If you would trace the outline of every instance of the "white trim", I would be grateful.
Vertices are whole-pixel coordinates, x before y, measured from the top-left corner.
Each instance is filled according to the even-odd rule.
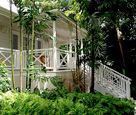
[[[0,8],[0,15],[2,15],[6,17],[10,18],[10,10],[7,9],[2,7],[1,5]],[[17,13],[13,12],[12,13],[13,17],[17,16]]]
[[[54,54],[53,59],[54,65],[53,63],[54,67],[54,71],[57,71],[57,60],[58,62],[57,57],[57,51],[56,44],[56,40],[53,40],[53,46],[54,52],[53,56]],[[53,21],[53,39],[56,39],[56,21]]]

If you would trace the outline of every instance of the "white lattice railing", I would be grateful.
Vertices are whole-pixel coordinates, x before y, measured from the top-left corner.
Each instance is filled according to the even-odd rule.
[[[75,68],[76,64],[76,53],[74,52],[70,52],[65,50],[57,49],[57,55],[58,53],[57,59],[58,57],[57,61],[58,59],[58,67],[56,68],[61,69],[71,69]]]
[[[57,51],[57,56],[55,60],[54,60],[53,56],[54,58],[54,52],[53,48],[48,48],[46,49],[37,49],[33,50],[33,59],[35,63],[36,67],[37,68],[45,66],[47,70],[48,69],[54,69],[54,61],[58,62],[57,63],[56,68],[59,69],[71,69],[75,68],[76,64],[76,54],[75,52],[71,52],[64,50],[59,49],[55,50]],[[6,63],[7,67],[10,68],[11,66],[11,50],[7,48],[0,48],[0,58],[2,61],[2,62]],[[17,69],[21,68],[20,67],[20,51],[18,50],[13,50],[14,56],[14,67]],[[26,51],[23,51],[22,57],[23,61],[22,66],[23,64],[23,69],[25,69],[27,64],[27,56]],[[32,51],[29,51],[29,55],[31,52]]]
[[[53,69],[53,49],[52,48],[49,48],[45,49],[39,49],[33,50],[33,56],[35,64],[37,68],[42,67],[43,67],[43,66],[47,68],[45,69]]]
[[[95,82],[98,83],[98,84],[111,92],[111,94],[115,94],[114,95],[119,97],[130,98],[130,89],[131,79],[127,77],[112,69],[102,64],[101,64],[99,68],[99,69],[96,70],[95,75]]]
[[[10,68],[11,66],[11,49],[5,48],[0,47],[0,58],[4,64],[5,63],[7,66],[5,67]],[[13,50],[14,62],[14,66],[16,69],[17,65],[18,58],[17,58],[19,54],[19,51],[17,50]]]

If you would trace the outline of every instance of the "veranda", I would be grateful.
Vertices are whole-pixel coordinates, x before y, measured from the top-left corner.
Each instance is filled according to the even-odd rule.
[[[44,29],[44,33],[50,34],[52,37],[35,38],[35,48],[33,54],[34,61],[38,70],[39,67],[43,68],[44,66],[48,70],[46,74],[44,73],[40,73],[40,76],[45,76],[49,77],[54,76],[59,76],[66,77],[67,79],[68,84],[70,84],[70,80],[72,79],[71,70],[75,70],[76,60],[76,39],[78,37],[78,42],[80,42],[81,46],[82,49],[83,47],[83,39],[88,31],[81,29],[78,25],[77,30],[77,34],[78,36],[76,37],[76,24],[62,13],[56,10],[55,14],[59,17],[56,21],[47,21],[49,28],[45,30]],[[104,94],[109,93],[117,97],[126,98],[130,99],[130,89],[131,79],[102,64],[101,65],[95,72],[95,90],[96,90]],[[10,42],[10,20],[9,22],[10,15],[8,10],[1,7],[0,8],[0,57],[2,61],[3,62],[7,64],[7,69],[11,71],[11,63]],[[20,67],[19,46],[20,46],[18,38],[19,38],[19,32],[18,25],[14,23],[13,26],[13,35],[14,57],[14,61],[15,77],[16,87],[20,86],[19,82],[20,80]],[[27,51],[23,49],[23,90],[27,89],[26,88],[26,77]],[[32,83],[31,88],[32,92],[37,85],[39,89],[41,88],[45,88],[43,89],[50,88],[48,89],[54,88],[52,84],[48,82],[42,83],[37,81]],[[89,77],[85,80],[89,87],[90,86],[91,68],[88,66],[86,66],[86,75]],[[67,50],[65,50],[59,49],[61,45],[67,45]],[[25,33],[24,32],[23,44],[24,42],[23,47],[25,47],[26,37]],[[14,17],[18,14],[13,13]],[[11,73],[8,74],[11,76]]]
[[[50,26],[42,33],[46,33],[53,37],[48,38],[50,37],[35,38],[35,48],[33,52],[33,57],[36,68],[37,69],[41,68],[46,67],[47,73],[40,73],[40,76],[64,76],[70,78],[71,74],[71,70],[75,70],[76,64],[76,25],[71,19],[67,17],[62,13],[56,9],[55,13],[59,18],[58,17],[56,21],[47,21],[47,24]],[[16,87],[19,87],[19,81],[20,58],[20,53],[19,48],[20,44],[18,39],[16,39],[15,34],[19,37],[19,33],[17,25],[18,24],[14,24],[13,33],[14,44],[13,42],[14,51],[13,49],[14,55],[14,65],[15,75]],[[7,67],[7,69],[11,70],[11,52],[10,47],[5,44],[4,47],[0,47],[0,57],[2,61],[2,62],[6,63]],[[26,86],[26,67],[28,58],[27,51],[23,50],[23,76],[23,90],[25,90]],[[87,32],[86,30],[82,29],[78,26],[77,25],[78,43],[80,40],[81,44],[81,47],[83,47],[82,39],[84,38]],[[9,19],[9,15],[7,14],[8,17],[5,17],[5,12],[9,13],[6,9],[0,8],[3,12],[1,23],[4,23],[4,21]],[[9,24],[6,26],[1,26],[2,28],[1,32],[5,35],[5,34],[9,34]],[[66,45],[67,46],[67,50],[63,50],[58,48],[62,45]],[[24,38],[22,46],[25,47],[25,39],[27,35],[26,36],[24,32]],[[29,55],[31,53],[30,49],[29,51]],[[0,46],[3,46],[2,42]],[[34,87],[36,86],[32,86],[32,90]],[[52,88],[50,85],[48,88]],[[5,40],[8,41],[7,37]]]

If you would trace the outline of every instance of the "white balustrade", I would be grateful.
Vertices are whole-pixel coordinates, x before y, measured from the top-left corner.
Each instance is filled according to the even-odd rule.
[[[96,70],[95,77],[95,82],[104,87],[112,93],[115,93],[115,95],[121,97],[126,98],[130,98],[130,89],[131,79],[127,77],[112,69],[107,66],[106,66],[102,64],[101,64],[98,70]]]
[[[51,70],[55,68],[58,69],[74,69],[76,66],[76,54],[75,52],[71,52],[71,54],[69,51],[58,49],[56,49],[57,55],[57,57],[55,58],[53,58],[54,54],[54,52],[53,48],[48,48],[46,49],[37,49],[33,50],[33,57],[36,67],[37,68],[42,67],[46,67],[46,69],[51,69]],[[11,68],[11,50],[7,48],[0,48],[0,58],[2,61],[2,62],[6,63],[7,67],[7,68]],[[20,67],[20,51],[18,50],[13,50],[14,60],[14,67],[15,69],[19,69]],[[22,58],[23,64],[22,62],[23,66],[23,69],[25,69],[27,64],[27,55],[26,51],[21,52],[23,53]],[[57,67],[54,67],[54,62],[56,62],[55,66]],[[32,51],[29,51],[29,55],[31,52]]]
[[[7,66],[5,67],[10,68],[11,66],[11,49],[5,48],[0,47],[0,58],[4,64],[5,63]],[[14,68],[18,67],[17,66],[17,62],[18,60],[17,59],[18,55],[17,57],[18,53],[18,50],[13,50],[14,62]]]
[[[53,49],[51,48],[47,48],[49,49],[39,49],[33,50],[33,54],[34,62],[36,66],[36,68],[42,67],[46,67],[46,69],[53,69]]]
[[[76,65],[76,57],[75,52],[66,51],[66,50],[57,49],[58,54],[57,52],[58,56],[57,59],[58,57],[57,61],[58,59],[58,67],[56,68],[61,69],[74,69]]]
[[[130,99],[130,89],[131,79],[127,77],[112,69],[107,66],[106,66],[102,64],[101,63],[98,69],[95,69],[95,87],[94,87],[96,91],[103,93],[101,94],[109,93],[117,97],[126,98]],[[91,71],[91,67],[89,67],[86,63],[85,66],[85,74],[89,76],[90,79]],[[84,65],[82,63],[82,70]]]

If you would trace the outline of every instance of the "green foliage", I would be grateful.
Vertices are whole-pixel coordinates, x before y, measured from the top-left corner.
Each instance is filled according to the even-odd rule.
[[[49,100],[45,100],[39,97],[38,95],[25,93],[11,92],[10,91],[4,94],[1,93],[0,98],[1,96],[0,104],[1,102],[0,114],[3,115],[16,115],[18,114],[23,115],[27,115],[25,114],[30,115],[38,114],[40,115],[40,114],[44,115],[47,111],[48,110],[49,110],[50,105]]]
[[[131,93],[132,97],[136,100],[136,85],[134,84],[132,84],[131,87]]]
[[[61,10],[63,12],[69,10],[67,9],[71,9],[72,1],[74,0],[47,0],[42,2],[41,3],[41,4],[44,10],[48,10],[57,9]]]
[[[84,83],[83,79],[84,81],[83,71],[79,69],[76,73],[76,71],[72,71],[72,81],[74,89],[76,92],[86,92],[84,91],[85,89],[85,85],[87,84],[84,84]]]
[[[37,70],[36,66],[34,62],[31,62],[30,56],[29,55],[29,60],[28,60],[26,68],[27,74],[26,78],[27,77],[28,78],[27,85],[28,90],[30,87],[29,88],[30,84],[30,78],[33,82],[33,80],[37,81],[36,80],[43,82],[41,83],[46,82],[48,81],[48,78],[47,77],[43,77],[39,76],[41,72],[42,73],[46,73],[47,71],[46,72],[46,67],[41,68],[40,65],[38,69]]]
[[[5,91],[9,90],[10,85],[9,80],[10,82],[10,77],[8,75],[8,70],[5,69],[6,64],[0,61],[0,90],[4,92],[7,92]]]
[[[63,82],[61,77],[59,76],[53,76],[55,77],[51,77],[50,80],[53,85],[58,89],[62,89],[63,85]]]
[[[59,114],[64,114],[64,112],[68,114],[80,115],[80,114],[98,115],[109,114],[122,115],[126,114],[133,115],[134,109],[134,103],[126,99],[122,99],[116,98],[110,95],[108,96],[104,96],[99,93],[94,94],[86,93],[79,93],[75,92],[71,93],[72,92],[66,92],[68,91],[67,89],[64,93],[64,88],[61,92],[61,90],[53,90],[49,92],[50,91],[46,91],[40,96],[43,98],[49,99],[54,101],[53,106],[57,106],[52,108],[57,111],[54,113]]]
[[[45,77],[40,76],[41,73],[46,73],[47,72],[46,67],[41,68],[40,65],[38,69],[36,67],[34,62],[31,62],[30,57],[29,55],[29,59],[27,64],[26,69],[28,75],[26,76],[29,78],[33,81],[33,80],[37,81],[36,80],[43,82],[41,83],[46,82],[48,82],[50,80],[53,85],[58,89],[62,89],[63,85],[63,81],[61,77],[59,76],[49,77],[43,76]],[[29,83],[26,84],[29,85]]]
[[[3,115],[13,115],[17,114],[22,115],[60,115],[86,115],[102,115],[106,114],[111,115],[109,114],[116,115],[125,115],[123,114],[133,115],[134,111],[134,103],[130,101],[125,99],[121,99],[115,98],[112,96],[104,96],[99,93],[94,94],[86,93],[78,93],[74,92],[72,93],[65,89],[57,90],[52,91],[46,90],[43,94],[39,96],[35,94],[29,94],[28,92],[24,93],[14,92],[9,91],[5,93],[0,92],[0,114]],[[47,96],[42,96],[45,95]]]
[[[44,98],[52,100],[54,100],[59,97],[63,97],[62,98],[66,96],[67,93],[68,95],[69,91],[69,90],[65,88],[60,89],[55,90],[53,89],[54,90],[50,90],[46,89],[43,93],[42,91],[42,94],[39,95],[43,98]]]

